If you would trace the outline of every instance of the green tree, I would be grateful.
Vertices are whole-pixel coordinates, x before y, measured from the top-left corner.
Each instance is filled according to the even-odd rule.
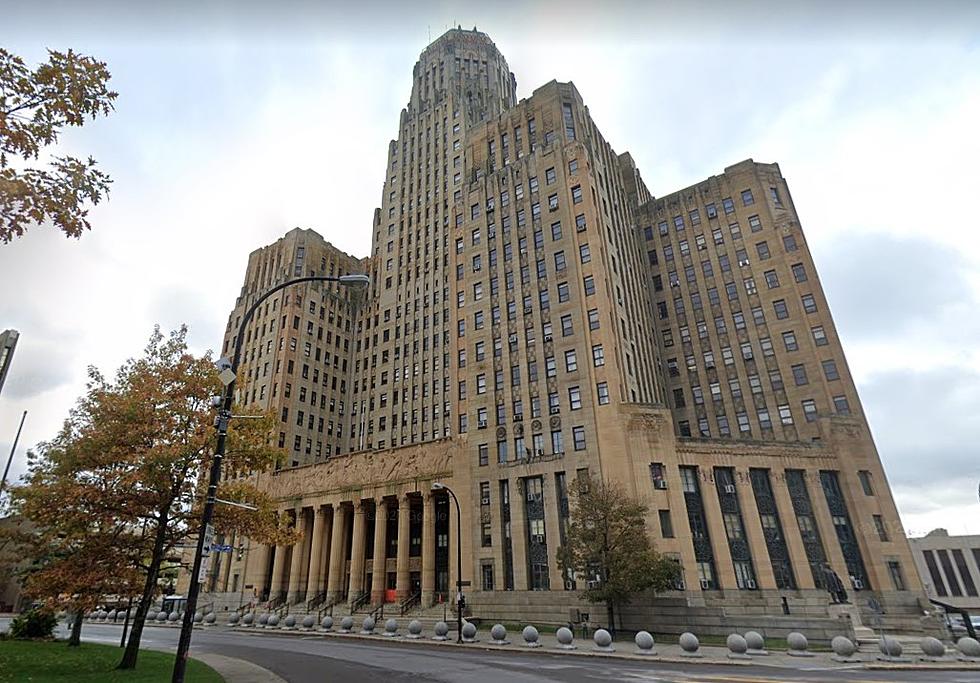
[[[646,506],[627,495],[621,486],[584,475],[573,481],[569,493],[570,511],[565,546],[559,549],[558,557],[566,572],[573,572],[590,586],[582,594],[583,598],[593,603],[605,603],[609,628],[614,630],[616,609],[627,602],[637,593],[650,590],[661,591],[672,587],[679,575],[679,564],[655,552],[645,526]]]
[[[0,242],[6,243],[24,234],[28,226],[49,222],[70,237],[78,237],[89,228],[87,204],[97,204],[108,192],[111,178],[97,168],[95,159],[82,160],[69,156],[52,156],[45,166],[36,169],[26,165],[39,159],[42,149],[57,142],[63,127],[84,125],[87,119],[109,114],[118,95],[107,87],[110,75],[105,63],[70,50],[66,53],[48,50],[48,60],[31,71],[20,57],[0,48]],[[11,156],[22,160],[20,170],[11,166]]]
[[[88,520],[103,534],[120,528],[125,536],[124,551],[118,552],[119,572],[126,572],[128,566],[139,566],[142,585],[130,635],[120,668],[135,668],[146,614],[157,594],[160,571],[196,538],[203,493],[215,446],[211,397],[222,390],[210,354],[197,358],[187,351],[185,327],[165,337],[155,329],[142,357],[126,361],[111,381],[91,367],[87,389],[56,438],[40,446],[26,485],[15,490],[20,509],[56,534]],[[258,507],[257,512],[219,505],[214,526],[227,533],[236,531],[260,542],[291,541],[293,532],[280,525],[272,501],[243,476],[223,485],[219,495]],[[244,474],[272,467],[277,451],[270,445],[271,416],[234,421],[223,465],[227,472]]]

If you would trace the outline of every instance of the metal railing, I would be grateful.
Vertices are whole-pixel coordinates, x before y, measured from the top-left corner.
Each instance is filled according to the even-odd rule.
[[[365,591],[355,596],[350,603],[350,609],[352,613],[355,612],[370,601],[370,593]]]
[[[327,595],[326,591],[322,591],[317,594],[306,603],[306,607],[307,613],[319,607],[326,599]]]
[[[417,591],[400,602],[398,606],[400,615],[404,615],[409,611],[417,606],[419,606],[421,602],[421,592]]]

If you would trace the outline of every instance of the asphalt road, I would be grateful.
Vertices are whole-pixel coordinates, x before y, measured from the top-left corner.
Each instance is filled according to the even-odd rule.
[[[436,645],[429,646],[388,641],[375,643],[335,637],[262,634],[242,634],[220,630],[209,631],[197,630],[193,637],[191,653],[214,653],[246,660],[270,670],[292,683],[331,681],[402,683],[442,682],[481,683],[511,682],[518,683],[621,681],[625,683],[750,683],[847,681],[851,683],[906,682],[980,683],[980,672],[962,671],[890,671],[810,669],[797,670],[758,666],[733,666],[705,664],[677,664],[653,661],[645,662],[539,653],[530,654],[508,651],[489,651],[479,648],[465,650]],[[179,631],[173,628],[148,626],[143,633],[143,647],[164,650],[175,650]],[[85,623],[82,633],[84,640],[119,644],[121,626]]]

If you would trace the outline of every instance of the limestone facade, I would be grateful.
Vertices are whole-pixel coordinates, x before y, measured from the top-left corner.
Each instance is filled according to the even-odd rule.
[[[226,353],[243,310],[265,286],[299,275],[367,271],[374,283],[366,297],[317,284],[286,289],[249,327],[238,398],[281,415],[282,469],[257,476],[304,535],[294,547],[270,548],[241,539],[223,539],[238,549],[217,561],[207,586],[214,594],[313,606],[333,603],[434,602],[451,597],[460,578],[473,609],[485,617],[511,613],[525,591],[567,596],[549,603],[553,622],[565,621],[588,577],[563,575],[556,559],[569,516],[567,490],[581,472],[616,482],[648,505],[647,528],[657,548],[680,562],[683,579],[669,598],[700,609],[831,618],[823,583],[827,564],[860,599],[874,595],[911,629],[920,613],[922,587],[785,181],[776,165],[742,162],[691,188],[655,199],[629,154],[617,154],[601,135],[574,84],[550,82],[520,102],[506,62],[486,34],[453,29],[426,48],[416,66],[412,94],[389,150],[381,207],[374,212],[372,255],[363,261],[337,251],[312,231],[296,230],[250,257],[246,281],[225,335]],[[444,490],[432,490],[435,482],[449,486],[461,502],[462,574],[456,577],[456,511]]]

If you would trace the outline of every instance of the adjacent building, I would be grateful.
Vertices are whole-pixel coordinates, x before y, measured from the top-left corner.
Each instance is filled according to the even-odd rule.
[[[739,615],[764,614],[775,631],[815,619],[830,633],[841,624],[823,589],[828,565],[857,595],[878,597],[896,630],[921,629],[921,584],[786,181],[777,165],[743,161],[690,188],[657,197],[646,187],[632,158],[608,145],[574,84],[552,81],[518,102],[514,75],[487,34],[455,28],[427,47],[415,67],[412,92],[389,147],[380,207],[373,212],[371,257],[362,260],[340,252],[311,230],[296,230],[253,254],[224,338],[227,353],[243,311],[266,287],[300,275],[369,272],[373,285],[365,295],[315,283],[291,287],[269,301],[249,325],[238,384],[239,402],[270,410],[280,417],[281,468],[257,476],[304,535],[294,547],[266,547],[241,539],[224,539],[239,549],[216,562],[208,586],[214,600],[290,602],[296,610],[346,604],[355,609],[391,602],[424,607],[451,597],[462,579],[473,611],[488,618],[566,622],[588,577],[563,574],[557,559],[569,516],[568,490],[581,473],[613,481],[648,505],[647,528],[657,548],[679,562],[683,577],[656,609],[661,619],[737,626]],[[447,484],[461,500],[462,576],[455,576],[456,517],[447,494],[432,483]],[[650,601],[638,600],[627,619],[649,618]]]
[[[945,529],[935,529],[923,537],[909,539],[917,568],[928,596],[944,603],[980,614],[980,544],[980,535],[950,536]]]
[[[0,391],[1,393],[13,358],[19,336],[18,332],[12,329],[8,329],[0,333]]]

